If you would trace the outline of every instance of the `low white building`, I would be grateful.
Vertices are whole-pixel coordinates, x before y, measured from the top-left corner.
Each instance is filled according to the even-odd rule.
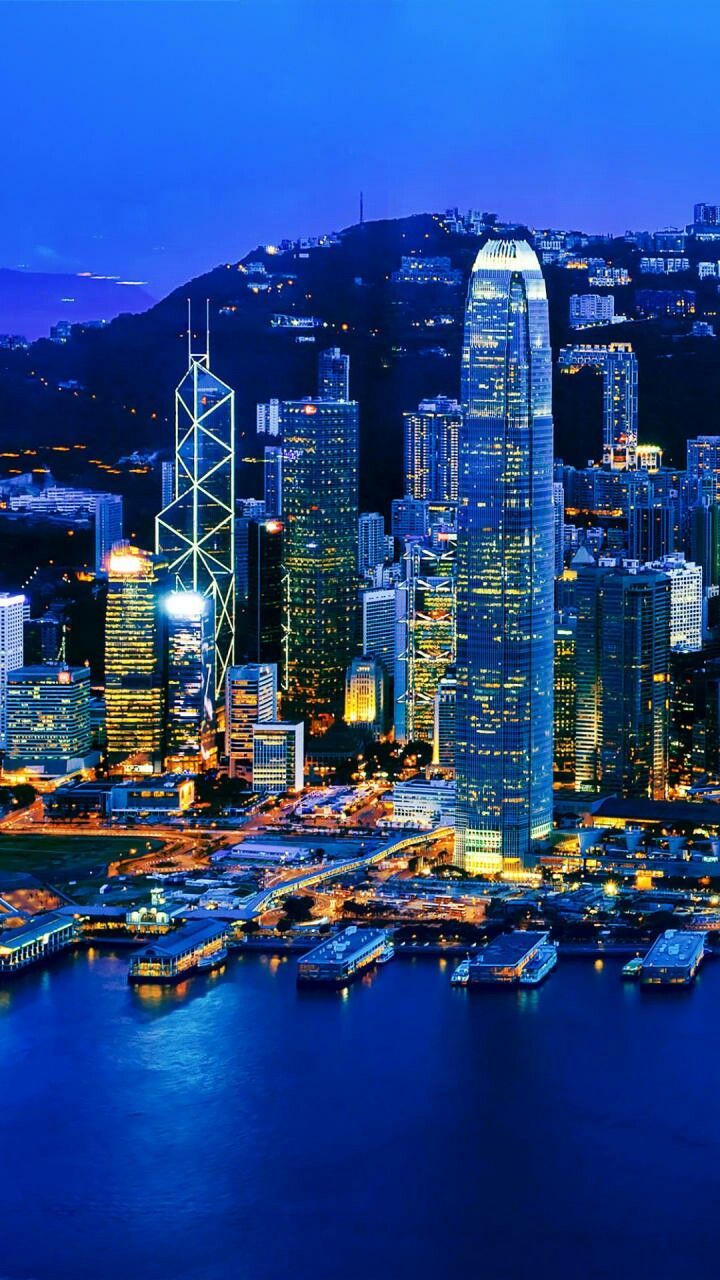
[[[414,778],[394,785],[392,794],[393,816],[391,821],[393,826],[429,829],[441,825],[454,825],[456,789],[454,781],[443,779],[434,779]]]

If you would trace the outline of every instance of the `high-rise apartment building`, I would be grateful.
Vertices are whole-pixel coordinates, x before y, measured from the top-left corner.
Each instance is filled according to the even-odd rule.
[[[161,510],[169,506],[175,497],[174,487],[175,465],[173,460],[163,460],[160,468],[161,476]]]
[[[253,752],[253,724],[276,722],[278,713],[278,676],[276,664],[268,663],[247,663],[229,668],[225,694],[225,751],[228,758],[229,773],[231,777],[250,777],[252,772]]]
[[[457,401],[442,396],[431,400],[421,401],[417,410],[403,414],[404,434],[404,460],[405,492],[415,499],[457,503],[459,441],[463,412]]]
[[[160,770],[162,758],[164,718],[164,620],[160,606],[161,594],[166,585],[165,562],[133,545],[125,543],[111,551],[107,565],[108,583],[105,634],[105,683],[107,750],[110,766],[128,762],[127,769],[147,772]]]
[[[6,741],[6,689],[8,673],[22,666],[24,658],[24,613],[26,601],[23,594],[3,592],[0,595],[0,749],[4,749]]]
[[[165,768],[172,772],[192,771],[197,773],[216,764],[214,732],[214,683],[213,676],[214,634],[212,598],[196,592],[170,591],[162,599],[166,622],[166,633]]]
[[[203,354],[189,353],[189,368],[176,390],[175,484],[173,501],[161,511],[156,520],[156,551],[166,559],[178,590],[199,592],[213,599],[215,635],[214,658],[214,696],[222,698],[227,668],[234,660],[235,601],[234,596],[234,523],[235,513],[234,392],[209,369],[209,341]]]
[[[286,612],[284,686],[292,713],[320,726],[343,714],[345,670],[355,650],[357,607],[358,435],[358,406],[354,401],[320,400],[285,402],[283,406],[283,499],[285,531],[283,548]]]
[[[470,872],[494,871],[523,861],[552,828],[553,680],[553,430],[551,406],[551,356],[545,283],[535,252],[521,240],[489,240],[477,255],[468,289],[463,356],[463,397],[465,417],[460,446],[458,530],[457,641],[456,858]]]
[[[349,401],[349,369],[350,363],[349,356],[341,351],[337,346],[320,352],[318,360],[318,398],[322,400],[339,401]]]
[[[361,576],[384,562],[386,549],[384,519],[382,514],[365,512],[360,514],[358,521],[358,553],[357,562],[358,572]]]
[[[687,472],[689,493],[691,502],[697,502],[703,497],[714,503],[720,503],[720,435],[702,435],[687,441]]]
[[[115,545],[123,540],[123,500],[121,495],[101,493],[97,495],[95,506],[95,570],[97,574],[104,573],[109,555]]]

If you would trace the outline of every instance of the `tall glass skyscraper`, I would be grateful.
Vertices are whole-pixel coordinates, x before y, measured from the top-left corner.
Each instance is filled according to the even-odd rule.
[[[525,241],[496,240],[486,243],[476,258],[468,290],[463,358],[463,395],[465,418],[460,445],[459,476],[457,628],[456,857],[469,872],[499,870],[525,860],[534,842],[548,836],[552,823],[553,681],[553,432],[551,406],[551,357],[545,284],[536,255]]]
[[[165,768],[171,771],[193,770],[197,772],[212,767],[216,762],[214,735],[213,678],[213,611],[211,598],[195,592],[170,591],[165,597],[163,603],[166,620],[167,647],[166,660],[166,712]]]
[[[284,682],[292,714],[320,727],[343,714],[345,671],[355,651],[357,612],[358,442],[358,403],[317,399],[283,403],[283,451],[284,559],[286,615]]]
[[[208,349],[201,355],[190,354],[189,368],[176,391],[176,439],[173,499],[156,518],[156,550],[167,560],[178,590],[198,592],[212,597],[215,623],[214,696],[221,701],[227,670],[234,658],[235,601],[234,594],[234,526],[235,508],[234,433],[234,392],[210,370]]]

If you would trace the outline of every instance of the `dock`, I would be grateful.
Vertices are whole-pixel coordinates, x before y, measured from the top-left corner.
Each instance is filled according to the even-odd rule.
[[[299,984],[310,983],[330,985],[344,985],[370,966],[392,956],[392,944],[389,933],[383,929],[350,926],[334,937],[321,943],[310,951],[298,962],[297,979]]]
[[[127,980],[132,983],[170,983],[182,980],[198,969],[201,962],[209,966],[213,956],[217,955],[224,949],[227,926],[223,921],[213,923],[197,922],[188,924],[173,933],[153,941],[131,959]]]
[[[689,985],[693,980],[705,953],[706,936],[704,932],[671,929],[666,931],[657,938],[643,960],[640,978],[642,985]]]
[[[549,932],[516,930],[499,936],[471,957],[468,972],[468,986],[503,986],[519,984],[522,976],[530,963],[549,942]]]
[[[74,921],[57,912],[46,912],[33,918],[25,923],[0,935],[0,976],[15,974],[69,947],[74,942],[76,934]]]

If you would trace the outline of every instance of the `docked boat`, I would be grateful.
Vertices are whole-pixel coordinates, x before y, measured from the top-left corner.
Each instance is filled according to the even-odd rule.
[[[469,981],[469,970],[470,962],[468,957],[457,965],[451,977],[451,985],[467,986]]]
[[[389,961],[394,957],[395,951],[394,944],[391,936],[388,938],[381,952],[377,957],[376,963],[381,964],[387,963]]]
[[[228,952],[226,946],[217,951],[200,957],[197,963],[197,968],[199,972],[210,972],[222,966],[227,959]]]
[[[624,979],[638,979],[642,971],[643,963],[642,957],[636,956],[623,965],[621,973]]]
[[[537,951],[531,958],[520,975],[519,980],[520,985],[527,986],[535,986],[540,984],[549,974],[557,964],[557,947],[555,943],[548,942],[539,947]]]

